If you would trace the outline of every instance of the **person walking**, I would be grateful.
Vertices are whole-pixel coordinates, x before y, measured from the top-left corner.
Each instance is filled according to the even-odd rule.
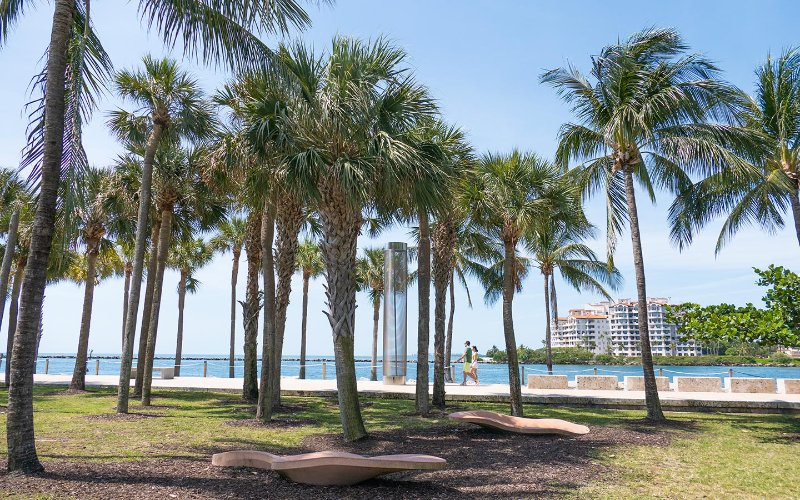
[[[478,374],[478,350],[477,346],[472,346],[472,357],[471,366],[470,377],[474,379],[475,385],[479,385]]]
[[[456,363],[463,361],[464,362],[463,369],[463,382],[459,385],[465,386],[466,384],[467,378],[470,374],[471,370],[472,356],[472,350],[470,346],[470,342],[468,339],[465,343],[465,352],[461,357],[456,360]]]

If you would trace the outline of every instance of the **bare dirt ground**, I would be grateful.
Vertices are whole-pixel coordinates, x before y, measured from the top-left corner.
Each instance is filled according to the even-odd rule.
[[[448,460],[448,469],[441,471],[395,473],[351,487],[318,487],[295,484],[272,471],[212,467],[209,460],[155,460],[85,463],[55,460],[45,462],[46,472],[36,476],[0,473],[0,492],[15,494],[97,499],[115,498],[138,499],[171,498],[293,498],[301,499],[384,498],[543,497],[559,497],[592,480],[613,481],[617,471],[595,459],[598,451],[620,445],[666,446],[682,429],[653,427],[635,422],[625,427],[592,426],[590,434],[576,438],[541,436],[525,436],[490,431],[467,425],[455,425],[372,433],[369,438],[355,443],[344,443],[338,435],[318,435],[306,438],[297,452],[339,450],[367,455],[409,453],[437,455]],[[245,420],[237,425],[256,424]],[[296,422],[284,422],[289,427]]]

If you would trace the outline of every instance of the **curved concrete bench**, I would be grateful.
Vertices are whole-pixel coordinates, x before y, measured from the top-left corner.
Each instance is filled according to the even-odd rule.
[[[299,483],[323,486],[336,485],[340,486],[356,484],[381,475],[396,472],[414,470],[440,470],[445,468],[447,464],[446,460],[435,456],[407,454],[367,457],[350,453],[329,451],[283,456],[257,451],[244,450],[213,454],[211,465],[237,467],[251,467],[275,471],[291,480]]]
[[[552,434],[570,436],[578,436],[588,434],[590,428],[559,419],[537,419],[511,416],[484,410],[474,410],[451,413],[448,418],[458,421],[472,423],[482,426],[523,434]]]

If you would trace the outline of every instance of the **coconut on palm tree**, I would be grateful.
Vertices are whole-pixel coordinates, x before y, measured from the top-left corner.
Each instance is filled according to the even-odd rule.
[[[716,172],[697,183],[677,197],[670,210],[673,240],[681,248],[690,244],[694,233],[719,214],[728,213],[717,240],[716,253],[743,227],[752,223],[771,233],[784,227],[787,212],[791,212],[794,231],[800,244],[800,47],[784,51],[777,59],[769,56],[763,65],[756,70],[757,78],[755,96],[743,114],[745,125],[761,143],[762,147],[743,155],[749,162],[743,167],[739,165]]]
[[[323,274],[324,270],[324,265],[319,247],[316,242],[307,239],[299,245],[296,257],[296,268],[301,272],[303,281],[303,291],[301,333],[300,361],[299,378],[305,380],[306,366],[307,327],[308,295],[309,283],[312,278],[316,278]]]
[[[214,255],[213,248],[201,238],[178,239],[168,257],[168,266],[179,272],[179,281],[177,289],[178,295],[178,312],[177,339],[175,361],[175,376],[180,376],[181,361],[183,341],[184,313],[186,293],[195,294],[200,283],[195,274],[198,270],[210,262]]]
[[[235,356],[236,321],[236,289],[238,278],[239,263],[246,236],[246,220],[240,217],[234,216],[225,220],[218,226],[216,235],[210,239],[210,244],[215,251],[225,252],[230,251],[232,254],[232,271],[231,276],[230,333],[229,356],[229,378],[233,378],[235,374],[234,366]]]
[[[503,326],[508,362],[512,415],[519,416],[523,415],[516,340],[513,317],[513,301],[515,290],[522,284],[517,281],[518,273],[516,268],[518,245],[523,242],[527,232],[546,214],[558,219],[573,206],[574,190],[563,178],[553,165],[532,154],[515,151],[509,154],[487,154],[481,160],[479,165],[465,183],[463,200],[464,206],[469,208],[475,228],[502,245],[502,270],[499,275],[502,279],[503,317]]]
[[[383,249],[379,248],[367,248],[363,250],[363,256],[357,260],[356,274],[356,278],[360,288],[367,291],[373,306],[373,318],[372,355],[370,376],[370,380],[377,381],[377,349],[381,301],[384,289],[385,259],[385,253]]]
[[[634,184],[636,180],[653,200],[656,188],[678,193],[691,186],[690,173],[707,172],[721,166],[740,162],[730,149],[747,150],[753,141],[752,134],[732,124],[740,114],[744,101],[739,90],[720,80],[719,71],[709,60],[697,54],[687,54],[688,47],[676,31],[669,29],[648,29],[632,35],[628,40],[605,47],[598,56],[593,57],[591,73],[588,77],[572,66],[548,71],[542,75],[541,81],[555,87],[579,118],[579,122],[562,125],[557,153],[558,162],[566,167],[572,161],[580,162],[577,168],[586,196],[601,191],[606,198],[609,257],[614,253],[617,232],[629,221],[637,285],[639,325],[648,420],[664,421],[655,381],[649,335],[644,263]]]

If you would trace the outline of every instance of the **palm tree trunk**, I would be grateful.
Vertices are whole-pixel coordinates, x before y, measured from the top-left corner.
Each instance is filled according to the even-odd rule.
[[[184,321],[184,313],[186,290],[186,284],[187,274],[185,270],[180,270],[180,280],[178,288],[178,314],[177,339],[175,361],[175,377],[180,376],[180,372],[182,352],[183,331]]]
[[[307,330],[308,293],[310,277],[310,272],[303,270],[303,294],[302,311],[301,334],[300,359],[300,364],[299,379],[305,379],[306,348]]]
[[[552,337],[551,330],[550,289],[549,274],[544,272],[544,291],[546,314],[546,327],[545,338],[546,362],[548,373],[552,375]]]
[[[32,473],[44,470],[36,454],[33,413],[33,379],[39,323],[55,224],[56,208],[63,148],[65,113],[65,78],[67,63],[67,52],[75,7],[75,0],[56,0],[47,60],[44,126],[44,144],[38,204],[33,224],[28,260],[21,294],[19,322],[13,343],[7,413],[7,450],[8,470]]]
[[[550,273],[550,301],[554,328],[558,329],[559,324],[557,299],[556,288],[554,273]]]
[[[280,406],[280,391],[281,361],[286,321],[287,311],[290,300],[292,276],[295,270],[295,262],[298,245],[298,237],[303,221],[303,205],[294,198],[287,195],[282,198],[276,218],[277,239],[276,250],[277,261],[276,265],[277,281],[275,315],[275,343],[271,367],[273,383],[271,385],[273,404],[276,408]]]
[[[6,250],[3,255],[2,266],[0,269],[0,325],[1,327],[4,313],[9,280],[11,275],[11,271],[16,247],[17,235],[19,223],[20,211],[19,207],[13,210],[10,220],[8,232],[6,240]],[[7,360],[10,359],[10,352],[6,351]]]
[[[151,232],[151,252],[148,264],[146,284],[138,349],[137,358],[137,371],[135,379],[134,392],[134,397],[140,398],[144,379],[144,370],[146,362],[147,342],[150,323],[150,312],[152,308],[153,295],[155,284],[156,273],[158,262],[158,242],[160,234],[161,222],[160,217],[155,218]]]
[[[638,301],[638,323],[640,336],[642,360],[645,388],[645,399],[647,410],[647,419],[652,421],[659,422],[666,420],[662,411],[655,378],[649,334],[644,264],[637,210],[632,173],[628,168],[624,170],[625,187],[629,218],[635,270]]]
[[[371,364],[370,381],[377,381],[377,355],[378,337],[381,301],[380,296],[377,296],[373,301],[373,334],[372,353]]]
[[[514,330],[513,315],[514,279],[514,263],[516,256],[516,246],[514,242],[504,241],[505,250],[504,259],[503,282],[503,323],[508,362],[509,379],[511,406],[511,412],[513,416],[523,416],[523,409],[522,405],[518,356]]]
[[[130,290],[130,284],[133,265],[131,261],[125,263],[124,272],[124,283],[123,312],[122,319],[123,317],[121,340],[122,345],[122,349],[124,349],[125,330],[125,321],[127,317],[128,304],[129,300]]]
[[[145,252],[147,243],[147,219],[151,204],[152,188],[153,166],[156,149],[167,124],[166,118],[154,116],[153,127],[145,149],[143,160],[142,176],[138,209],[133,271],[129,305],[127,314],[125,340],[121,364],[117,408],[117,413],[128,413],[128,407],[130,380],[130,372],[132,363],[133,349],[143,273]],[[137,378],[144,368],[144,364],[137,364]],[[143,317],[149,315],[150,310],[146,308],[142,311]],[[155,248],[155,239],[152,246]]]
[[[792,210],[793,216],[796,235],[799,244],[800,242],[800,196],[798,196],[798,186],[792,191],[790,193],[790,202]]]
[[[445,380],[452,383],[453,382],[450,371],[447,367],[449,367],[452,361],[452,349],[453,327],[455,308],[455,300],[454,287],[455,272],[454,269],[451,273],[449,288],[449,314],[447,326],[447,333],[445,353],[445,364],[446,368],[445,373]]]
[[[17,325],[19,298],[27,259],[24,255],[17,260],[14,279],[12,287],[11,300],[9,307],[9,322],[7,332],[7,361],[5,369],[5,382],[7,387],[10,382],[10,371],[13,349],[14,339]]]
[[[272,386],[274,382],[271,367],[274,358],[276,326],[275,313],[276,309],[275,298],[275,272],[273,248],[275,227],[275,205],[269,199],[265,204],[262,222],[261,240],[262,246],[262,276],[264,287],[264,314],[262,348],[262,362],[257,409],[257,418],[268,422],[271,418],[273,409]]]
[[[453,259],[453,254],[455,243],[455,233],[453,225],[449,217],[446,215],[441,217],[435,228],[433,236],[433,260],[435,317],[434,330],[434,377],[432,403],[434,407],[445,409],[445,375],[444,371],[445,361],[446,316],[446,299],[448,286],[452,275]]]
[[[70,389],[77,390],[85,390],[85,382],[87,358],[94,290],[96,277],[96,263],[99,251],[99,241],[87,242],[87,266],[84,298],[78,346],[75,365],[70,385]]]
[[[238,278],[239,263],[241,252],[241,246],[233,246],[233,261],[231,281],[231,300],[230,311],[231,315],[230,322],[230,338],[229,361],[229,378],[235,378],[235,344],[236,322],[236,306],[237,302],[236,297],[236,289]]]
[[[336,376],[340,416],[345,440],[350,442],[367,436],[360,409],[355,370],[354,346],[356,297],[356,285],[354,273],[356,266],[357,240],[362,223],[361,207],[353,207],[338,187],[322,185],[319,211],[322,222],[324,238],[320,242],[321,252],[325,265],[327,308],[326,314],[332,329],[336,367]]]
[[[163,208],[162,212],[157,251],[157,265],[152,307],[150,313],[150,320],[144,369],[141,401],[143,406],[149,406],[151,402],[152,375],[157,335],[164,275],[169,250],[172,228],[172,208]]]
[[[418,324],[418,345],[415,404],[417,414],[426,415],[429,411],[429,371],[428,358],[429,354],[430,286],[430,243],[428,213],[422,209],[419,213],[418,279],[418,309],[419,313]]]
[[[259,290],[259,277],[261,266],[261,233],[262,214],[260,210],[251,210],[247,218],[246,233],[247,274],[246,295],[243,306],[244,352],[244,369],[243,400],[251,402],[256,402],[258,398],[257,343],[258,331],[258,320],[261,308]]]

